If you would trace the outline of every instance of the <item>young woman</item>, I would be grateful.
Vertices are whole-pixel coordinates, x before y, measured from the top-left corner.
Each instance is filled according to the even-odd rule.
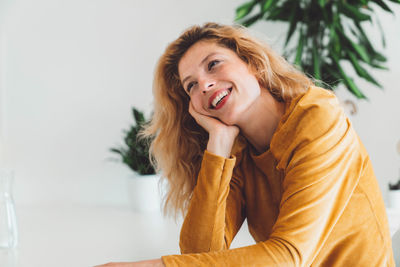
[[[151,149],[156,165],[170,183],[165,208],[185,214],[180,239],[181,255],[164,256],[160,259],[131,263],[112,263],[106,266],[321,266],[394,266],[388,223],[384,205],[368,154],[332,92],[315,86],[310,79],[273,52],[267,45],[248,34],[244,28],[210,23],[201,26],[195,26],[188,29],[165,50],[156,69],[154,87],[154,118],[144,134],[155,137]],[[231,242],[245,219],[256,244],[241,248],[229,249]]]

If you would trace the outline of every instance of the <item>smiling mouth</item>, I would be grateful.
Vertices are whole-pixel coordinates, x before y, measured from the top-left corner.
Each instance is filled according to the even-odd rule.
[[[219,106],[228,95],[230,95],[231,91],[232,91],[232,87],[231,87],[226,90],[220,93],[215,97],[214,97],[209,106],[210,109],[218,109],[221,107]]]

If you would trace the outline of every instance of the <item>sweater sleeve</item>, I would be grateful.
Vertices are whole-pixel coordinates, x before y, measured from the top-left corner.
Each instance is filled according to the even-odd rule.
[[[316,104],[300,103],[280,127],[278,132],[271,142],[271,150],[275,152],[278,162],[278,167],[284,171],[283,190],[279,215],[268,240],[249,246],[228,250],[162,257],[166,266],[232,266],[310,266],[316,256],[324,244],[351,197],[361,175],[363,162],[359,147],[358,139],[356,135],[334,97],[323,95],[325,100]]]
[[[206,150],[204,154],[202,163],[195,188],[181,229],[180,240],[181,254],[215,251],[218,251],[229,248],[231,242],[243,223],[244,219],[242,189],[241,191],[242,184],[241,180],[232,176],[233,170],[236,160],[235,156],[229,159],[214,154]]]

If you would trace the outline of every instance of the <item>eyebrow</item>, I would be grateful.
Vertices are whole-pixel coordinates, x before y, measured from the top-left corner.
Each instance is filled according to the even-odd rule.
[[[211,57],[219,53],[216,52],[214,52],[209,54],[200,62],[199,66],[201,66],[205,62]],[[182,86],[184,86],[185,82],[192,77],[190,76],[188,76],[182,80]]]

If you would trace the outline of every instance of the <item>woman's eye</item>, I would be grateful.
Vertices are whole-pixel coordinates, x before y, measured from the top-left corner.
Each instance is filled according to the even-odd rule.
[[[208,70],[210,71],[214,66],[220,62],[219,60],[212,60],[208,65]]]
[[[193,84],[192,82],[188,84],[186,91],[189,93],[190,93],[191,88],[192,90]]]

